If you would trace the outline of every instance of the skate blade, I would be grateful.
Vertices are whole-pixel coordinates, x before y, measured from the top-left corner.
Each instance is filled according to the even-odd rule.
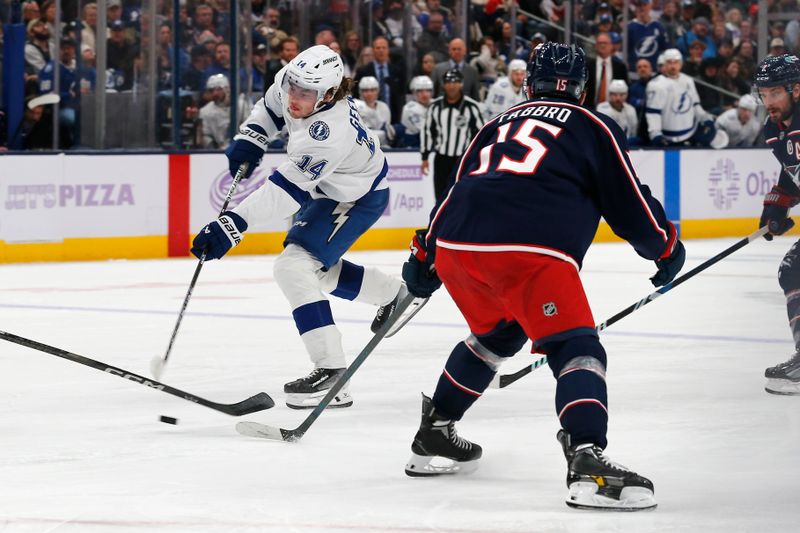
[[[584,482],[576,482],[571,485],[566,504],[573,508],[588,510],[595,510],[628,512],[654,509],[657,505],[653,492],[643,487],[626,487],[622,489],[619,500],[597,493],[598,486],[594,483]]]
[[[765,391],[771,394],[780,395],[800,395],[800,381],[794,381],[782,379],[768,379],[765,387]]]
[[[287,407],[298,410],[309,409],[313,409],[317,406],[327,393],[327,390],[316,393],[306,394],[289,394],[286,398],[286,403]],[[341,392],[334,397],[325,409],[346,408],[353,405],[352,397],[347,393]]]
[[[405,473],[411,477],[427,477],[444,475],[469,474],[477,470],[478,464],[477,460],[461,462],[456,461],[437,456],[424,456],[413,454],[405,466]]]

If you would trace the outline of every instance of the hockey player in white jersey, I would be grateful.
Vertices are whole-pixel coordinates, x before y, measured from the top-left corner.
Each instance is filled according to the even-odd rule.
[[[327,46],[317,45],[301,53],[277,73],[274,83],[255,105],[226,152],[232,174],[243,162],[248,164],[248,176],[259,163],[269,142],[285,125],[289,133],[287,160],[279,165],[266,182],[239,205],[208,224],[193,241],[192,253],[199,257],[205,249],[208,259],[220,258],[243,238],[248,227],[274,219],[285,219],[295,214],[295,221],[284,242],[284,250],[275,261],[274,278],[288,300],[296,326],[314,365],[312,373],[285,385],[286,403],[291,408],[314,408],[343,372],[346,365],[340,334],[335,325],[329,302],[323,293],[378,306],[390,304],[408,293],[400,281],[373,268],[366,268],[342,259],[343,255],[357,239],[378,220],[388,203],[387,161],[375,139],[366,130],[349,94],[351,79],[344,79],[341,57]],[[349,407],[352,401],[346,385],[331,403],[329,407]]]
[[[433,81],[427,76],[415,76],[410,83],[410,87],[414,100],[407,102],[402,110],[401,119],[401,123],[405,130],[403,134],[403,140],[402,145],[405,147],[413,147],[418,148],[420,145],[420,130],[424,125],[426,113],[431,102],[433,94]]]
[[[527,66],[524,60],[514,59],[509,64],[509,75],[498,79],[490,88],[485,101],[484,117],[486,121],[490,120],[504,111],[526,99],[522,89],[525,79]]]
[[[370,76],[364,76],[359,82],[359,94],[362,98],[354,100],[358,111],[362,118],[364,125],[379,139],[381,147],[387,147],[394,141],[395,135],[395,131],[391,123],[391,111],[387,104],[378,99],[379,93],[379,83],[376,77]]]
[[[624,80],[618,79],[610,83],[608,88],[609,100],[598,104],[595,110],[611,118],[618,124],[625,134],[630,144],[638,144],[638,139],[636,136],[638,128],[638,120],[635,108],[626,102],[628,94],[628,86]]]
[[[663,53],[664,62],[663,75],[655,78],[647,85],[647,106],[645,110],[649,135],[653,146],[691,145],[708,147],[715,136],[715,128],[712,116],[702,109],[694,82],[690,77],[681,72],[682,56],[679,50],[672,48]]]
[[[206,88],[211,94],[211,100],[199,110],[199,117],[201,121],[202,139],[202,147],[207,148],[225,149],[229,144],[228,130],[230,123],[230,88],[228,78],[223,74],[216,74],[209,77],[206,83]],[[241,121],[245,116],[251,104],[242,96],[239,100],[238,111]]]
[[[736,108],[730,109],[722,113],[716,120],[716,126],[718,130],[725,131],[729,140],[728,147],[752,147],[760,132],[761,125],[754,115],[756,108],[756,102],[752,95],[746,94],[741,97]]]

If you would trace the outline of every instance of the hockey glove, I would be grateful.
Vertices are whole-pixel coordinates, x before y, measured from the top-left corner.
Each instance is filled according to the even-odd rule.
[[[677,240],[671,254],[655,261],[658,272],[650,279],[655,287],[661,287],[671,282],[676,276],[683,266],[685,261],[685,248],[681,241]]]
[[[229,169],[231,176],[235,176],[240,165],[246,161],[248,164],[248,169],[242,179],[246,179],[250,177],[255,169],[259,164],[267,147],[267,140],[266,132],[259,126],[252,123],[242,127],[231,143],[225,151],[229,164]]]
[[[792,219],[788,217],[788,210],[800,202],[800,198],[792,196],[783,189],[776,185],[772,189],[764,198],[763,209],[759,224],[759,227],[768,226],[769,233],[765,234],[764,238],[769,241],[773,240],[773,235],[781,235],[793,227],[794,223]]]
[[[410,293],[419,298],[429,298],[443,284],[434,270],[432,258],[428,256],[425,238],[426,230],[417,230],[411,244],[411,254],[407,262],[403,264],[402,272],[402,276]]]
[[[243,232],[247,230],[248,225],[242,217],[231,211],[225,211],[219,218],[211,222],[200,231],[193,241],[191,253],[199,259],[205,250],[207,259],[221,259],[232,247],[237,245],[243,238]]]

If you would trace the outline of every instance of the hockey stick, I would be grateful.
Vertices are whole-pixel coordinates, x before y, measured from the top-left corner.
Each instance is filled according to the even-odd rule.
[[[415,298],[412,294],[409,294],[397,304],[394,316],[390,316],[389,320],[378,330],[342,375],[308,416],[297,428],[291,430],[270,426],[255,422],[245,421],[237,423],[236,429],[241,435],[291,442],[299,441],[325,409],[372,352]]]
[[[221,404],[207,400],[157,381],[151,381],[144,377],[114,366],[29,339],[6,332],[0,330],[0,339],[76,362],[145,386],[152,389],[156,389],[191,402],[213,409],[232,416],[240,416],[268,409],[274,406],[274,402],[268,394],[261,392],[240,402],[232,404]]]
[[[163,357],[156,356],[151,361],[150,367],[152,375],[157,379],[161,379],[162,374],[168,361],[179,328],[190,298],[206,258],[206,251],[204,250],[200,257],[184,299],[166,351]],[[225,200],[218,216],[221,216],[226,210],[239,182],[246,173],[248,168],[248,163],[245,162],[240,165],[234,177]]]
[[[426,305],[430,298],[418,298],[416,296],[404,313],[394,324],[387,333],[385,337],[389,338],[396,334],[407,323]]]
[[[767,233],[768,228],[764,226],[703,263],[642,299],[624,309],[596,326],[596,331],[599,333],[608,327],[683,283],[753,241]],[[497,376],[493,379],[491,386],[498,388],[503,388],[518,380],[547,362],[546,356],[514,373]]]

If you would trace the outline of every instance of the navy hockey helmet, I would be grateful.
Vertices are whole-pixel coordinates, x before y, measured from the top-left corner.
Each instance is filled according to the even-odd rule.
[[[552,42],[547,42],[536,47],[533,51],[528,65],[526,83],[529,98],[551,95],[565,97],[580,102],[588,76],[584,50],[578,46]]]
[[[763,59],[756,69],[754,76],[753,84],[756,89],[766,87],[786,86],[787,90],[791,91],[791,86],[796,83],[800,83],[800,59],[794,55],[788,54],[783,54],[776,56],[769,56]]]

